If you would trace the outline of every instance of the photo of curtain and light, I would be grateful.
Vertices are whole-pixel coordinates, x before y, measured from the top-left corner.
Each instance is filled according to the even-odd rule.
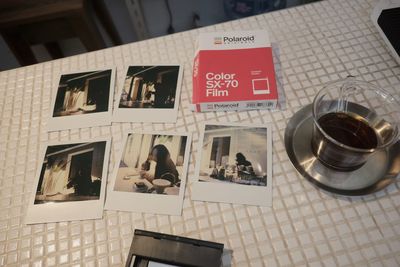
[[[100,195],[101,184],[103,179],[103,167],[106,141],[101,142],[85,143],[79,143],[49,146],[46,151],[43,161],[39,181],[37,187],[35,199],[35,204],[40,204],[50,202],[65,202],[74,201],[95,200],[99,199]]]

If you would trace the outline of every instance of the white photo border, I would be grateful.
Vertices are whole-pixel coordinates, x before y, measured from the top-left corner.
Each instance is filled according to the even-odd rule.
[[[51,102],[51,108],[47,125],[47,131],[51,132],[52,131],[66,130],[70,129],[83,128],[99,126],[111,125],[112,119],[113,110],[114,92],[115,88],[116,68],[114,67],[109,67],[105,66],[104,68],[86,69],[79,69],[73,72],[69,72],[61,73],[58,76],[57,84],[54,84],[53,95]],[[53,116],[54,112],[56,99],[58,91],[60,80],[63,75],[77,74],[80,73],[100,71],[106,71],[111,69],[111,76],[109,88],[109,98],[108,111],[87,114],[83,114],[67,116],[55,117]]]
[[[103,209],[105,198],[105,192],[108,179],[108,170],[111,142],[111,137],[107,138],[98,138],[87,140],[74,140],[62,142],[52,142],[46,145],[41,151],[39,165],[37,168],[36,174],[32,188],[31,196],[25,218],[25,224],[50,223],[55,222],[72,221],[103,218]],[[98,142],[106,142],[104,153],[101,187],[99,199],[95,200],[87,200],[63,202],[51,202],[39,204],[34,204],[36,195],[36,190],[39,182],[41,171],[41,165],[46,155],[46,151],[49,146],[88,143],[95,143]]]
[[[272,136],[272,124],[256,124],[234,123],[224,123],[211,121],[202,124],[202,131],[199,139],[197,155],[197,160],[195,168],[195,173],[194,180],[192,184],[192,192],[191,199],[197,201],[206,201],[239,204],[262,206],[272,206]],[[267,182],[267,186],[260,186],[244,185],[224,183],[203,182],[199,181],[200,168],[202,156],[202,146],[204,141],[205,129],[206,125],[231,126],[255,128],[265,128],[267,132]]]
[[[130,65],[125,68],[124,76],[119,80],[118,94],[116,100],[112,121],[115,122],[142,122],[165,123],[175,123],[177,120],[179,104],[180,104],[181,92],[183,78],[184,64],[172,62],[167,64],[163,63],[157,64],[144,64],[140,65],[138,64]],[[178,77],[176,87],[174,109],[162,108],[119,108],[120,99],[124,88],[124,81],[129,68],[132,67],[140,67],[145,66],[151,67],[156,66],[178,66],[179,68]]]
[[[111,181],[107,191],[107,197],[105,205],[105,210],[115,210],[155,214],[176,215],[181,215],[188,176],[188,166],[190,158],[190,153],[192,138],[191,132],[156,132],[152,131],[148,132],[144,131],[128,131],[130,132],[125,132],[123,141],[118,151]],[[114,188],[118,172],[121,159],[124,152],[129,134],[154,135],[163,135],[186,136],[187,138],[186,142],[182,175],[179,193],[177,196],[173,195],[168,196],[162,195],[115,191]],[[131,203],[140,203],[138,206]]]

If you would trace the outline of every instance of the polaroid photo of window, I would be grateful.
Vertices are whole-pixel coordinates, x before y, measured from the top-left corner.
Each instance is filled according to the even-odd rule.
[[[118,210],[159,214],[180,215],[182,210],[183,200],[185,189],[188,164],[191,140],[191,136],[186,133],[135,133],[131,132],[126,135],[115,166],[113,178],[108,189],[105,209],[110,210]]]
[[[69,129],[99,126],[111,124],[114,92],[115,73],[115,69],[103,69],[72,73],[62,74],[59,80],[57,89],[52,100],[52,108],[48,124],[48,131],[53,131]]]
[[[119,93],[113,117],[113,121],[118,122],[156,122],[160,123],[169,122],[169,123],[176,122],[177,118],[180,96],[183,73],[183,66],[178,65],[157,65],[135,66],[129,66],[119,88],[121,88]]]
[[[192,189],[192,198],[193,200],[267,206],[272,206],[272,146],[271,125],[257,125],[212,123],[203,125],[203,130],[199,141],[198,156],[198,160],[196,166],[196,177]]]
[[[25,223],[29,224],[66,221],[93,219],[102,218],[104,201],[110,149],[110,139],[99,139],[92,140],[84,140],[76,142],[60,142],[49,144],[43,151],[40,160],[40,164],[37,169],[36,179],[33,185],[32,195],[27,212]]]

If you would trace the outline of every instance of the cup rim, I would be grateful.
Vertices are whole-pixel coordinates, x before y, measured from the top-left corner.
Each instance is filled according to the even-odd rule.
[[[398,141],[399,134],[398,127],[396,127],[396,132],[394,137],[388,142],[377,146],[377,147],[369,149],[358,148],[346,145],[338,141],[332,137],[324,131],[318,122],[315,110],[316,101],[319,96],[330,86],[332,86],[336,84],[340,84],[346,82],[342,80],[338,80],[325,84],[322,89],[319,90],[315,96],[312,103],[312,114],[314,125],[316,125],[321,133],[330,141],[336,145],[346,149],[351,150],[357,152],[371,153],[378,149],[382,149],[387,147]],[[377,91],[383,94],[384,97],[391,97],[389,98],[400,107],[399,101],[392,95],[384,89],[373,84],[369,82],[364,81],[355,79],[353,76],[350,76],[345,79],[351,79],[351,81],[370,86],[372,88],[366,88],[363,90],[373,91],[377,94]]]

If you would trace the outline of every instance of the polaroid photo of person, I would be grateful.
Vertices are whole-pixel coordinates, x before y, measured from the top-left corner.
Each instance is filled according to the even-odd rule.
[[[69,129],[99,126],[111,124],[114,92],[115,70],[111,68],[105,69],[63,74],[62,74],[59,80],[57,90],[52,100],[52,108],[50,117],[48,123],[48,131],[53,131]]]
[[[178,65],[157,65],[135,66],[129,66],[124,77],[120,87],[119,97],[114,110],[113,121],[118,122],[137,122],[174,123],[177,119],[181,88],[183,73],[183,66]]]
[[[191,137],[188,133],[137,133],[131,132],[126,135],[114,171],[113,178],[107,191],[107,197],[105,207],[108,210],[117,210],[158,214],[180,215],[182,211],[190,149]]]
[[[272,146],[271,125],[252,125],[232,123],[227,124],[219,123],[205,123],[199,142],[198,157],[195,173],[196,177],[192,185],[192,200],[218,202],[265,206],[272,206]]]
[[[33,186],[32,194],[27,213],[25,222],[29,224],[93,219],[102,218],[105,193],[105,189],[107,181],[107,169],[109,160],[110,146],[110,139],[99,138],[94,140],[86,140],[75,142],[59,142],[50,144],[44,149]]]

